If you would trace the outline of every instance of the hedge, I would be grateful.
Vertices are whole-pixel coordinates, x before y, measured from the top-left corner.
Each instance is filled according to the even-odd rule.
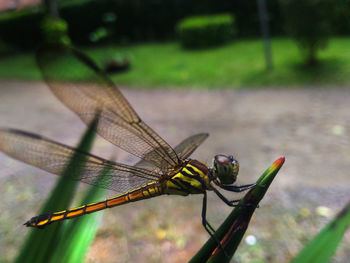
[[[219,15],[195,16],[186,18],[179,22],[176,28],[182,45],[187,48],[198,48],[222,44],[232,40],[234,35],[236,31],[234,25],[234,20],[232,15],[228,14],[223,14]]]
[[[175,27],[179,20],[191,15],[223,13],[234,13],[239,36],[259,36],[260,32],[258,21],[258,16],[255,1],[237,0],[219,0],[215,1],[205,0],[96,0],[67,0],[58,2],[60,10],[61,17],[67,21],[69,26],[69,36],[74,43],[86,45],[92,43],[91,39],[97,39],[101,43],[108,41],[131,42],[147,41],[152,40],[158,41],[170,40],[176,38]],[[40,22],[44,16],[42,6],[30,9],[12,12],[0,16],[0,36],[5,42],[22,47],[32,48],[42,41],[40,30]],[[273,0],[267,0],[272,20],[278,23],[272,23],[272,33],[280,34],[282,30],[280,19],[278,2]]]
[[[184,17],[207,14],[227,13],[234,14],[238,37],[260,37],[259,19],[256,1],[238,0],[158,0],[63,0],[58,2],[60,10],[61,17],[67,21],[69,26],[69,36],[75,44],[85,45],[98,42],[102,43],[109,41],[129,42],[169,40],[176,38],[175,25]],[[40,23],[44,16],[44,10],[41,6],[29,9],[0,14],[0,37],[4,42],[32,49],[42,41],[40,30]],[[350,1],[335,0],[336,12],[328,14],[332,17],[332,30],[337,34],[350,34]],[[282,14],[279,1],[271,0],[266,0],[269,13],[269,25],[273,36],[284,34],[284,18]]]

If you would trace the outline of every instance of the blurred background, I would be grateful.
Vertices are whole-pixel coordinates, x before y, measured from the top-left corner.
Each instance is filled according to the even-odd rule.
[[[44,43],[70,43],[90,56],[110,75],[142,118],[148,124],[173,146],[194,133],[209,132],[211,137],[191,156],[209,165],[216,154],[233,154],[240,163],[239,184],[253,183],[275,159],[285,155],[286,162],[256,212],[233,262],[287,262],[349,201],[350,139],[350,0],[259,0],[255,1],[205,0],[45,0],[1,0],[0,5],[0,126],[19,128],[40,134],[65,144],[76,145],[85,128],[82,122],[50,93],[35,63],[35,50]],[[86,262],[187,262],[209,237],[201,225],[202,196],[162,196],[105,211],[99,229],[86,257]],[[29,230],[21,225],[37,213],[53,187],[56,177],[43,171],[16,161],[0,153],[0,189],[2,201],[0,205],[0,262],[13,262]],[[136,160],[99,137],[94,144],[93,153],[131,165]],[[208,219],[216,228],[232,210],[214,195],[209,193]],[[348,262],[350,254],[350,233],[348,230],[332,262]],[[70,62],[60,65],[69,72]],[[81,192],[86,191],[86,186],[80,185]],[[238,195],[226,194],[236,200]]]

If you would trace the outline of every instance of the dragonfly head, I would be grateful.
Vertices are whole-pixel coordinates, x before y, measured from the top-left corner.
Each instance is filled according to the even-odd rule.
[[[239,170],[239,165],[238,161],[233,158],[233,156],[219,155],[214,156],[213,167],[214,178],[215,178],[219,179],[214,181],[214,182],[220,186],[221,185],[228,185],[232,184],[236,181]]]

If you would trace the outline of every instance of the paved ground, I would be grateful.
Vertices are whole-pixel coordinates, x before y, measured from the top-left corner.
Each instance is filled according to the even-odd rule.
[[[233,154],[241,164],[239,183],[244,184],[253,182],[277,157],[286,156],[286,161],[255,216],[248,232],[258,238],[258,250],[243,244],[237,262],[249,262],[252,257],[261,258],[263,262],[284,262],[296,254],[302,245],[328,221],[328,217],[338,211],[350,198],[350,90],[340,87],[291,89],[286,88],[233,91],[229,90],[207,91],[167,91],[155,90],[149,91],[123,90],[124,94],[148,124],[173,145],[195,132],[210,132],[210,137],[192,156],[209,164],[213,156],[218,153]],[[137,252],[142,252],[142,263],[148,258],[147,262],[183,262],[189,259],[207,238],[200,224],[201,197],[195,196],[185,199],[181,197],[162,197],[106,211],[100,231],[89,253],[88,262],[141,262]],[[31,131],[70,145],[75,145],[84,128],[79,119],[56,99],[42,83],[28,83],[8,82],[0,84],[0,126],[15,127]],[[0,214],[0,260],[11,261],[28,230],[20,225],[37,212],[54,182],[55,177],[35,168],[29,167],[0,154],[0,189],[2,200],[0,209],[7,212]],[[93,152],[107,158],[118,155],[118,160],[128,163],[133,161],[129,156],[103,140],[98,138]],[[218,225],[230,210],[211,194],[209,213],[211,221]],[[343,245],[334,262],[344,262],[350,255],[350,236],[348,232]],[[320,206],[327,207],[325,215],[321,217]]]

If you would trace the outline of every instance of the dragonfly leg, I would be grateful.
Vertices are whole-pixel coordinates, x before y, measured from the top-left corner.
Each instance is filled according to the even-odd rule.
[[[240,200],[241,199],[236,200],[232,200],[232,201],[229,200],[214,187],[212,186],[213,191],[216,193],[219,198],[225,202],[225,203],[231,207],[236,207],[241,205],[237,204]],[[259,205],[247,204],[244,206],[255,206],[253,207],[259,208]]]
[[[241,200],[237,199],[239,200],[233,200],[231,201],[229,200],[214,187],[212,187],[213,190],[220,199],[222,200],[228,205],[232,207],[234,207],[238,206],[237,203]]]
[[[254,187],[258,184],[255,183],[254,184],[250,184],[246,185],[238,186],[231,185],[227,186],[222,186],[222,188],[228,191],[236,192],[240,192],[245,191]]]
[[[210,236],[213,236],[215,232],[214,228],[210,225],[206,218],[207,202],[207,194],[208,193],[204,192],[203,200],[202,211],[202,224],[206,230],[208,232]]]
[[[215,231],[214,229],[209,223],[206,218],[207,200],[207,194],[205,190],[204,192],[202,210],[202,224],[205,229],[209,234],[216,242],[220,248],[223,252],[226,257],[228,257],[228,255],[224,248],[223,248],[221,243],[215,235]]]

